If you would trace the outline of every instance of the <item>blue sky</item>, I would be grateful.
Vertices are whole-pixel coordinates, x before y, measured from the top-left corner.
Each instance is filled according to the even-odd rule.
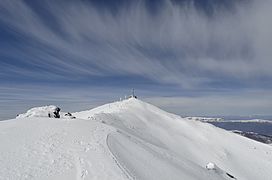
[[[70,111],[89,109],[101,104],[116,100],[129,94],[131,87],[135,88],[139,97],[164,109],[182,115],[250,115],[254,114],[263,115],[271,114],[272,100],[272,39],[271,0],[255,1],[218,1],[214,0],[180,1],[146,1],[142,0],[128,1],[121,0],[115,1],[104,0],[100,1],[75,0],[63,1],[41,1],[1,0],[0,5],[0,119],[11,118],[31,107],[52,104],[59,105],[63,110]]]

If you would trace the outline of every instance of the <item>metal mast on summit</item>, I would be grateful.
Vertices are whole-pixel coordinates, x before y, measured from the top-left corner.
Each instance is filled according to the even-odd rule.
[[[137,95],[136,97],[134,88],[132,88],[132,94],[128,97],[131,98],[136,98],[137,100]]]

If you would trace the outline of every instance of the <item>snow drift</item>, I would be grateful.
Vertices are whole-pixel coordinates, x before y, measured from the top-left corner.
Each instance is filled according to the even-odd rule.
[[[0,151],[0,179],[144,179],[175,179],[198,180],[206,179],[213,180],[227,179],[250,180],[260,179],[265,180],[270,180],[272,176],[272,147],[246,138],[202,122],[182,118],[173,114],[168,113],[154,106],[133,98],[124,101],[107,104],[91,110],[73,113],[77,119],[70,121],[61,118],[58,120],[50,118],[24,118],[0,122],[0,138],[1,144]]]

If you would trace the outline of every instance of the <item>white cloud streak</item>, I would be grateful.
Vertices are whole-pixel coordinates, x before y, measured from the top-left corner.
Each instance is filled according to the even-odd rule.
[[[191,6],[182,6],[166,1],[158,13],[154,14],[149,12],[143,3],[136,3],[130,6],[121,7],[118,13],[114,15],[107,10],[101,11],[90,4],[79,1],[71,1],[64,3],[58,3],[51,1],[44,2],[44,7],[52,16],[57,24],[53,29],[48,24],[51,20],[40,16],[36,11],[23,1],[13,0],[3,0],[0,4],[1,11],[0,16],[0,21],[13,31],[26,40],[37,41],[40,45],[39,49],[30,45],[21,48],[30,52],[26,56],[33,60],[28,63],[40,66],[49,66],[48,71],[52,70],[52,64],[63,67],[59,74],[65,76],[70,72],[79,76],[90,75],[97,75],[101,76],[114,74],[125,75],[135,75],[145,77],[158,82],[177,84],[185,88],[197,88],[204,84],[213,82],[217,76],[224,78],[240,79],[244,81],[253,81],[261,77],[272,78],[272,73],[272,50],[272,23],[269,19],[272,15],[270,8],[272,4],[271,0],[255,1],[248,3],[242,3],[230,12],[218,12],[212,17],[208,17]],[[47,50],[41,52],[40,48]],[[55,75],[53,70],[52,77]]]
[[[195,97],[173,97],[167,98],[157,97],[145,99],[167,110],[181,114],[211,115],[216,114],[246,114],[255,113],[266,114],[270,112],[272,97],[266,83],[272,81],[272,21],[271,0],[253,1],[238,4],[232,11],[223,11],[217,10],[213,16],[208,16],[197,10],[193,5],[181,6],[166,0],[157,13],[150,13],[143,3],[133,3],[129,6],[121,6],[115,15],[106,9],[102,10],[85,1],[44,1],[42,6],[47,14],[41,14],[23,0],[0,0],[0,25],[15,36],[19,42],[8,46],[1,42],[0,55],[4,57],[16,59],[14,63],[0,61],[0,76],[1,80],[16,77],[22,77],[39,80],[52,79],[61,81],[66,79],[73,80],[95,76],[135,76],[148,79],[161,84],[165,87],[170,84],[178,85],[184,89],[196,91],[210,88],[215,91],[212,83],[219,83],[225,84],[232,82],[243,84],[256,84],[253,89],[263,89],[257,92],[238,92],[234,95],[228,94],[211,95],[212,93]],[[73,88],[69,90],[64,87],[46,87],[40,86],[19,85],[12,89],[4,89],[7,87],[0,85],[0,106],[1,118],[21,112],[31,106],[58,103],[71,112],[77,103],[78,109],[87,109],[126,94],[120,87],[110,93],[104,88]],[[149,92],[143,93],[149,96],[166,95],[158,89],[155,95]],[[263,78],[269,81],[259,81]],[[38,90],[37,86],[45,90]],[[229,87],[230,90],[237,87]],[[21,63],[16,63],[17,59]],[[174,93],[178,93],[175,88]],[[91,92],[92,96],[87,95]]]

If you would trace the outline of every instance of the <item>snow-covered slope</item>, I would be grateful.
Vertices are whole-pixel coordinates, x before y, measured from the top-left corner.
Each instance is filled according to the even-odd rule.
[[[0,122],[0,179],[172,179],[200,180],[226,179],[253,180],[257,179],[270,180],[272,176],[272,147],[246,138],[202,122],[184,119],[180,117],[166,112],[156,107],[131,97],[130,99],[101,106],[91,110],[73,113],[77,118],[72,120],[45,118],[24,118]]]

